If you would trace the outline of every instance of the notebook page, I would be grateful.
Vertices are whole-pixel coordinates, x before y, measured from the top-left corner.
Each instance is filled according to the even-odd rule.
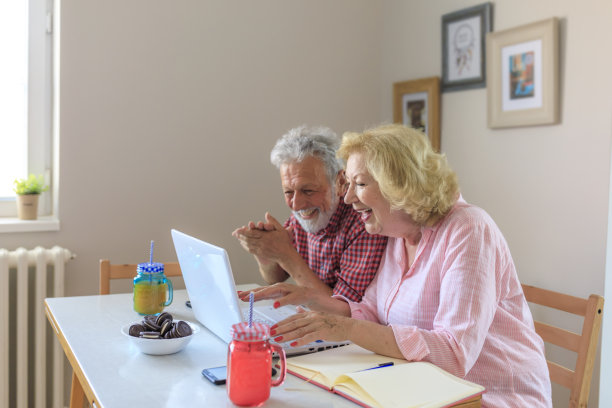
[[[405,360],[388,357],[376,354],[360,347],[354,344],[350,344],[339,348],[331,349],[311,354],[288,358],[287,361],[287,368],[296,372],[311,380],[317,381],[331,388],[332,383],[335,378],[343,374],[356,372],[362,370],[375,367],[382,363],[391,362],[397,365],[408,363]],[[321,373],[314,377],[312,373]],[[378,371],[383,369],[378,369],[373,371]]]
[[[450,374],[432,364],[424,362],[414,362],[406,364],[347,374],[338,378],[336,382],[335,389],[358,398],[364,391],[374,400],[378,403],[369,405],[393,408],[407,408],[412,407],[427,408],[440,407],[484,391],[484,387],[461,379]],[[358,384],[363,390],[355,390],[354,383]],[[346,385],[341,384],[346,381]]]

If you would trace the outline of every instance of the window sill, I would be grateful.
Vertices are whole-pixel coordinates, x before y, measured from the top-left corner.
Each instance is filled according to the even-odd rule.
[[[21,220],[17,218],[5,217],[0,217],[0,233],[25,232],[57,231],[59,231],[60,227],[59,219],[53,216],[42,216],[35,220]]]

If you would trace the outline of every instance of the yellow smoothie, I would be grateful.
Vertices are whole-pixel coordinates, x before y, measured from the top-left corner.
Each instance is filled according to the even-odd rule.
[[[145,315],[157,314],[162,312],[165,305],[168,286],[165,282],[161,284],[154,282],[149,282],[145,281],[143,282],[139,282],[134,285],[134,309],[137,313]]]

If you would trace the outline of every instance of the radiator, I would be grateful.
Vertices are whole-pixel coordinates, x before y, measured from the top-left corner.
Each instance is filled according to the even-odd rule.
[[[44,309],[44,298],[63,296],[65,264],[68,260],[74,257],[69,250],[56,246],[50,249],[40,247],[30,250],[19,248],[13,252],[0,248],[0,407],[8,407],[12,406],[20,408],[34,407],[39,408],[54,407],[58,408],[63,406],[64,374],[64,358],[62,349],[56,338],[52,338],[51,353],[47,354],[48,330]],[[48,371],[52,378],[48,382],[47,377]]]

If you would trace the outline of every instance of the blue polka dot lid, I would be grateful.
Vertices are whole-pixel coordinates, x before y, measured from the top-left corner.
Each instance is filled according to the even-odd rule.
[[[148,262],[146,263],[142,263],[138,264],[137,270],[138,272],[151,273],[157,273],[164,272],[164,264],[162,263],[158,263]]]

